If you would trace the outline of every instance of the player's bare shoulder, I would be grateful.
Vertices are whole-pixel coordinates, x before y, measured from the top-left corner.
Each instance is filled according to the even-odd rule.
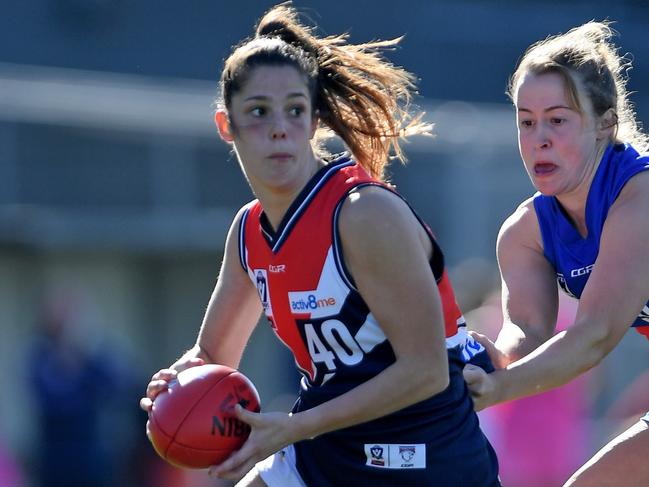
[[[430,240],[407,203],[400,196],[381,185],[370,185],[359,188],[348,195],[341,209],[338,226],[343,244],[349,250],[362,244],[364,254],[370,249],[382,255],[393,255],[400,249],[405,248],[409,245],[423,245],[426,253],[430,253]]]
[[[410,227],[410,219],[413,218],[410,209],[403,199],[382,185],[370,185],[356,189],[347,195],[340,212],[339,227],[343,234],[352,235],[360,232],[366,238],[371,238],[372,234],[377,237],[381,235],[385,237],[395,233],[399,234],[407,231]]]
[[[400,215],[402,216],[407,214],[407,206],[401,198],[385,187],[380,185],[369,185],[360,188],[356,188],[347,195],[340,214],[341,219],[351,226],[361,224],[366,221],[368,221],[374,224],[381,220],[390,219]]]
[[[533,201],[534,197],[530,197],[521,203],[511,215],[503,222],[498,235],[497,245],[498,253],[505,251],[513,246],[523,246],[538,251],[542,253],[542,240],[538,221]]]

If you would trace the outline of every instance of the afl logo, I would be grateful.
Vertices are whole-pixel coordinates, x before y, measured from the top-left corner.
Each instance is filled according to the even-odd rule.
[[[416,447],[414,446],[399,446],[399,453],[402,458],[404,462],[411,462],[414,457],[416,453]]]

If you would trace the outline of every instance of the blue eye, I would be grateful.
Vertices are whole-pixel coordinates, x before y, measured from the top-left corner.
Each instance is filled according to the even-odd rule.
[[[261,107],[254,107],[249,110],[249,112],[250,114],[255,117],[261,117],[265,115],[267,113],[266,112],[265,108]]]

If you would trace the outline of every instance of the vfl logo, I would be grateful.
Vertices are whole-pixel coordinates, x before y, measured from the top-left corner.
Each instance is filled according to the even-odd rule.
[[[267,279],[265,270],[255,270],[256,278],[256,284],[257,290],[261,300],[264,310],[268,309],[268,290]]]
[[[372,465],[385,466],[385,459],[383,458],[384,450],[380,445],[375,445],[370,448],[371,459],[370,461]]]

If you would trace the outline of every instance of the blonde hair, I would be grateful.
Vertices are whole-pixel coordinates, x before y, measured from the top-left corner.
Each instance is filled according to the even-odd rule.
[[[321,38],[315,36],[312,28],[302,25],[294,8],[287,2],[271,8],[260,20],[256,28],[255,36],[236,47],[226,61],[220,80],[221,103],[229,110],[233,94],[242,88],[254,68],[263,65],[293,66],[306,77],[313,102],[313,111],[322,124],[316,135],[316,141],[326,138],[328,129],[340,137],[356,159],[374,178],[385,179],[385,170],[391,157],[406,161],[400,145],[401,139],[414,134],[430,134],[431,126],[422,122],[423,112],[412,115],[410,105],[415,89],[415,76],[403,69],[395,66],[381,56],[381,50],[396,46],[401,38],[354,45],[348,43],[346,34]]]
[[[590,101],[595,117],[601,116],[609,109],[613,110],[616,128],[612,141],[616,143],[624,142],[631,143],[640,153],[649,150],[649,136],[642,131],[626,88],[627,72],[631,67],[631,62],[624,56],[618,55],[618,49],[611,40],[615,33],[608,21],[600,22],[592,21],[572,29],[566,33],[549,37],[532,45],[526,50],[509,82],[507,93],[513,102],[521,79],[526,73],[539,74],[551,72],[559,74],[564,79],[568,96],[574,108],[583,113],[586,112],[580,101],[580,94]]]

